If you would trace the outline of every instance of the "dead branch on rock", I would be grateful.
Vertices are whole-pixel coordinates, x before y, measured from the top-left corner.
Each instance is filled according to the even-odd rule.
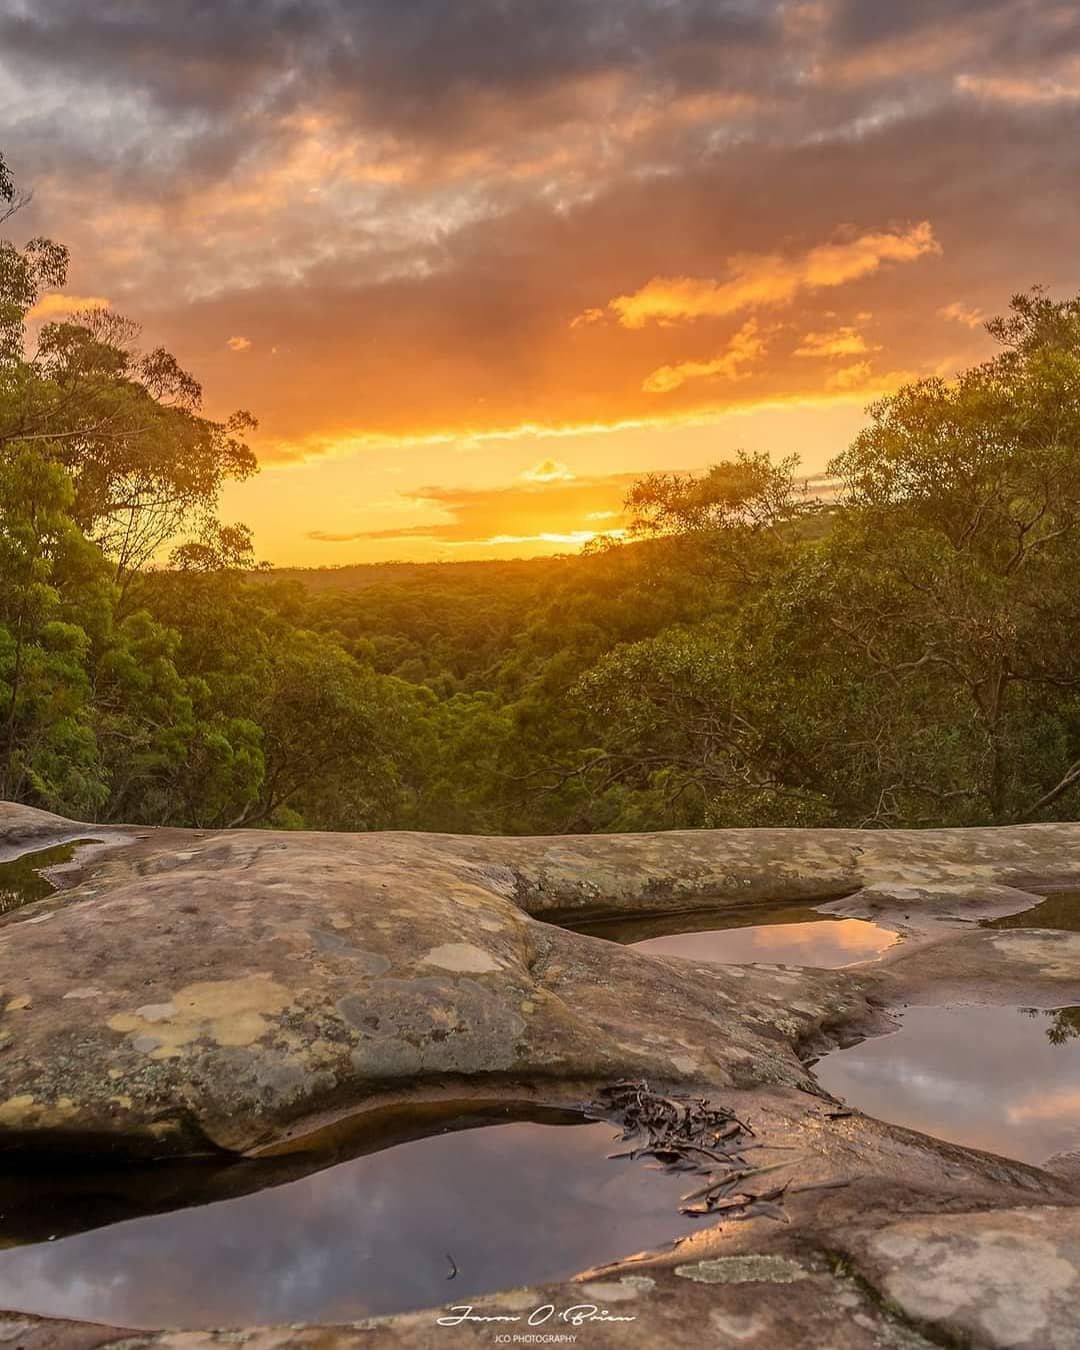
[[[749,1143],[755,1137],[752,1128],[728,1109],[703,1099],[653,1093],[646,1082],[624,1080],[598,1090],[593,1113],[618,1122],[622,1127],[621,1142],[632,1141],[630,1147],[608,1155],[613,1159],[653,1158],[664,1171],[693,1173],[707,1177],[704,1184],[682,1196],[681,1213],[696,1216],[719,1214],[735,1220],[761,1216],[789,1222],[782,1205],[789,1183],[759,1191],[745,1189],[746,1181],[793,1165],[791,1161],[751,1167],[742,1154],[767,1145]]]

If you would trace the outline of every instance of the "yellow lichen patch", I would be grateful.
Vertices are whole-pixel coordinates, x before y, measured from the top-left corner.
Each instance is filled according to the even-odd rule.
[[[10,1097],[0,1104],[0,1126],[15,1125],[21,1123],[32,1113],[35,1106],[35,1098],[30,1094],[22,1094]]]
[[[32,1000],[29,995],[23,995],[10,999],[7,1003],[4,1010],[7,1012],[26,1010],[31,1006]]]
[[[150,1052],[150,1058],[159,1060],[179,1057],[184,1047],[198,1040],[207,1040],[223,1046],[247,1046],[259,1039],[267,1029],[267,1017],[280,1012],[291,1004],[289,991],[266,974],[257,974],[232,980],[197,982],[178,990],[170,1001],[176,1011],[166,1017],[161,1016],[162,1005],[154,1005],[151,1019],[141,1015],[139,1011],[114,1015],[108,1022],[110,1029],[140,1038],[145,1037],[158,1042]]]
[[[53,1103],[38,1102],[30,1093],[10,1097],[0,1104],[0,1127],[10,1127],[23,1128],[31,1125],[38,1128],[54,1126],[66,1122],[76,1115],[78,1108],[72,1099],[64,1097]]]

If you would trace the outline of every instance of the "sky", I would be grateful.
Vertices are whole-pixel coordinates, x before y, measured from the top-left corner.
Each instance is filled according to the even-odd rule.
[[[148,346],[163,342],[202,380],[210,415],[248,407],[258,418],[259,477],[226,489],[222,514],[253,526],[258,556],[280,565],[519,556],[570,551],[598,532],[621,529],[625,488],[648,470],[698,470],[741,448],[800,456],[805,473],[818,474],[864,423],[866,405],[913,377],[951,373],[993,352],[982,322],[1035,282],[1063,295],[1080,291],[1080,6],[1067,0],[217,0],[0,0],[0,149],[34,199],[7,227],[64,240],[74,257],[67,294],[47,298],[42,318],[94,300],[140,321]]]

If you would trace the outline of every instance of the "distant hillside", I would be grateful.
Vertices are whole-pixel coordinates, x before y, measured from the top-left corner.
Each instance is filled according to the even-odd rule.
[[[313,594],[353,593],[379,586],[392,586],[429,581],[495,584],[506,581],[538,579],[546,574],[552,577],[563,574],[586,561],[577,555],[506,560],[467,560],[443,562],[386,562],[314,568],[277,568],[255,576],[274,581],[297,581]]]
[[[529,585],[551,583],[573,575],[590,575],[595,570],[606,571],[612,564],[612,553],[599,552],[512,559],[368,563],[312,568],[276,568],[252,575],[256,579],[300,582],[312,595],[351,594],[377,587],[415,586],[433,582],[453,588],[479,589],[506,584]],[[800,521],[796,527],[799,537],[809,540],[822,537],[832,526],[834,504],[823,491],[814,494],[825,509]],[[624,542],[616,552],[624,558],[647,558],[652,550],[663,549],[663,541],[646,539]]]

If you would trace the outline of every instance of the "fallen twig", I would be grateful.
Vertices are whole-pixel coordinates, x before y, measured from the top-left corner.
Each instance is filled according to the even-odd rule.
[[[791,1151],[790,1146],[748,1142],[755,1136],[752,1128],[728,1109],[703,1099],[670,1096],[652,1092],[646,1082],[621,1081],[599,1091],[596,1114],[617,1120],[622,1125],[621,1141],[632,1146],[609,1155],[613,1159],[653,1158],[661,1169],[668,1172],[690,1172],[708,1176],[706,1183],[682,1196],[681,1213],[697,1216],[723,1213],[727,1218],[740,1219],[761,1216],[788,1222],[782,1203],[788,1184],[759,1193],[741,1189],[745,1181],[794,1164],[794,1160],[750,1168],[741,1154],[753,1148],[775,1148]]]

